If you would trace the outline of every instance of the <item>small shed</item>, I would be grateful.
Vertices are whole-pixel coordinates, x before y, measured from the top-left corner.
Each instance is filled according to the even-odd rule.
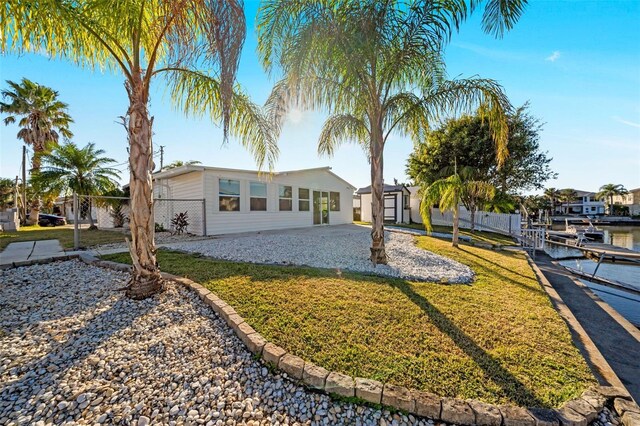
[[[411,194],[407,186],[400,184],[398,185],[384,185],[383,190],[384,214],[384,221],[388,223],[411,223],[410,198]],[[361,220],[365,222],[372,222],[371,207],[372,203],[371,186],[358,189],[356,195],[360,197],[360,206]]]

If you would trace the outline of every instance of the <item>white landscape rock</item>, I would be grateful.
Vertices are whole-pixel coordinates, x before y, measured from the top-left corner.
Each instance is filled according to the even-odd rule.
[[[220,259],[269,264],[302,265],[360,272],[419,281],[459,283],[470,283],[475,275],[469,267],[449,258],[435,254],[415,246],[415,236],[403,233],[385,232],[386,251],[389,258],[388,265],[374,266],[369,259],[371,242],[370,229],[352,225],[345,226],[323,227],[280,232],[234,236],[172,244],[174,248]]]
[[[231,330],[195,293],[173,284],[163,293],[142,301],[128,300],[119,289],[127,284],[128,276],[123,273],[94,267],[75,260],[0,271],[0,424],[104,424],[303,425],[369,425],[388,424],[428,426],[434,422],[387,411],[333,401],[328,396],[309,391],[282,375],[269,372],[244,346]]]

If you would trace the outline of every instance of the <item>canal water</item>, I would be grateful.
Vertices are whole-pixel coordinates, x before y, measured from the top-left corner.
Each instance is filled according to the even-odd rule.
[[[617,246],[640,252],[640,226],[602,226],[597,228],[604,230],[604,242]]]
[[[590,288],[597,295],[633,324],[640,329],[640,295],[635,293],[606,286],[581,279],[580,281]],[[613,280],[640,291],[640,265],[629,265],[602,263],[597,272],[597,276]],[[640,252],[640,227],[624,226],[599,226],[604,232],[604,242],[610,244]],[[583,259],[570,259],[559,261],[561,265],[588,273],[593,273],[596,267],[596,262],[582,258]],[[563,247],[552,246],[546,250],[549,255],[557,259],[582,256],[582,251]]]

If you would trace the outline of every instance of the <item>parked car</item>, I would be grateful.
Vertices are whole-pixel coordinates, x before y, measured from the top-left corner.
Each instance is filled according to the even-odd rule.
[[[39,213],[39,219],[38,224],[43,227],[48,226],[61,226],[67,224],[65,217],[49,214]]]

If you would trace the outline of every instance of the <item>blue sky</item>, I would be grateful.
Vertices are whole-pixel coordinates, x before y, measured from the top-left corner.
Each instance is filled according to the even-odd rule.
[[[621,183],[630,189],[640,186],[640,1],[549,1],[533,0],[514,29],[499,41],[481,32],[478,15],[464,24],[447,49],[447,64],[450,77],[467,77],[476,75],[497,80],[505,89],[513,104],[517,106],[529,101],[532,113],[546,124],[541,135],[541,146],[553,158],[552,167],[560,174],[557,180],[548,182],[547,186],[595,190],[604,183]],[[72,128],[75,143],[94,142],[120,163],[126,161],[126,133],[117,120],[126,112],[127,102],[122,76],[80,69],[64,61],[54,61],[40,55],[1,56],[0,79],[17,81],[24,77],[58,90],[60,99],[68,104],[75,122]],[[256,168],[252,158],[235,140],[223,146],[220,128],[206,120],[194,120],[173,109],[163,92],[162,81],[158,80],[153,91],[150,110],[154,118],[154,147],[165,146],[165,163],[177,160],[200,160],[204,165],[251,169]],[[316,112],[299,112],[291,115],[279,142],[281,153],[276,170],[287,170],[328,165],[339,175],[358,187],[369,185],[369,166],[361,149],[352,145],[344,145],[333,158],[319,157],[316,152],[316,144],[324,116]],[[243,52],[238,79],[256,103],[264,103],[274,82],[265,75],[257,59],[254,23],[257,1],[246,0],[248,35]],[[14,177],[19,173],[21,144],[16,138],[17,126],[0,126],[0,177]],[[405,180],[405,164],[413,142],[394,136],[388,140],[385,152],[385,181]],[[123,180],[128,180],[125,166],[118,166],[124,171]]]

